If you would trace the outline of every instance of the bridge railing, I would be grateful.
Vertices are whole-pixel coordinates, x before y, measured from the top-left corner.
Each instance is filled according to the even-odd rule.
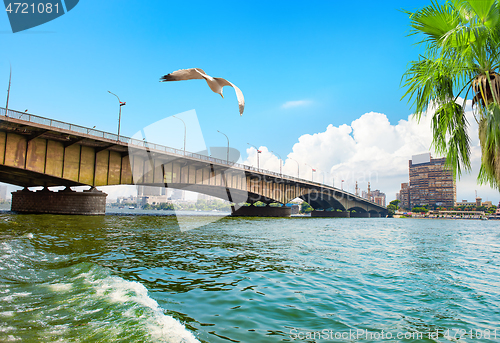
[[[299,182],[313,184],[323,187],[326,185],[309,180],[281,174],[276,172],[257,168],[243,164],[235,163],[220,159],[208,156],[177,149],[141,140],[131,138],[107,132],[60,121],[10,109],[6,112],[5,108],[0,107],[0,116],[27,121],[33,123],[40,124],[56,128],[93,136],[97,138],[101,138],[136,146],[177,155],[189,157],[201,160],[243,169],[243,170],[266,174]],[[342,191],[357,199],[371,203],[378,206],[378,204],[369,200],[348,192]]]

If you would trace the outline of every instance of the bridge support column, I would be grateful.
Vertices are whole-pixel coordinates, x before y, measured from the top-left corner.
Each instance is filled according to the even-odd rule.
[[[370,213],[368,212],[351,212],[350,215],[351,218],[370,218]]]
[[[350,216],[350,212],[346,211],[341,211],[343,212],[337,211],[312,211],[311,213],[311,217],[328,217],[345,218],[349,218]]]
[[[291,217],[291,207],[272,207],[268,206],[264,207],[248,206],[241,206],[237,211],[232,212],[232,216],[256,217]]]
[[[40,214],[44,213],[51,214],[95,215],[105,215],[106,199],[107,194],[94,188],[81,192],[74,191],[69,188],[57,192],[53,192],[45,188],[43,190],[34,192],[25,188],[20,191],[12,192],[12,201],[11,210],[15,212],[24,213],[33,213]]]

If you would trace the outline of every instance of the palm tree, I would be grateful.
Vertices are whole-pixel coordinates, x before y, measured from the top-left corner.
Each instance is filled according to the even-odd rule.
[[[460,176],[463,171],[470,171],[470,140],[467,130],[469,124],[465,115],[465,103],[468,98],[472,98],[474,118],[479,126],[479,136],[482,154],[480,171],[478,177],[479,183],[488,183],[494,188],[500,189],[500,76],[497,71],[500,65],[500,4],[495,0],[449,0],[442,4],[432,1],[430,5],[415,12],[404,11],[410,16],[411,28],[410,35],[417,34],[424,37],[419,44],[425,44],[425,53],[416,61],[412,61],[403,77],[404,85],[407,89],[405,96],[415,107],[415,116],[419,119],[429,109],[435,109],[432,119],[433,143],[436,152],[445,154],[448,164],[456,175]]]

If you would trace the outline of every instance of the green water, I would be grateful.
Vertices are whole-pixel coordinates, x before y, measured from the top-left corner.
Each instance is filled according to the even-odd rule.
[[[263,219],[227,218],[200,228],[181,232],[174,217],[142,216],[112,216],[96,217],[0,214],[0,341],[45,342],[337,342],[491,342],[500,341],[500,222],[394,219],[340,219],[318,218]]]

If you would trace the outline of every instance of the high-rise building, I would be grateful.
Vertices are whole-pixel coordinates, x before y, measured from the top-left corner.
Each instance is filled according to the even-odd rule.
[[[380,192],[380,190],[375,190],[370,192],[371,194],[371,200],[381,206],[386,206],[386,197],[385,193]]]
[[[409,208],[426,205],[433,206],[454,207],[456,200],[456,184],[451,170],[445,166],[446,158],[432,158],[430,153],[416,155],[409,162],[409,184],[406,188],[403,183],[400,194],[401,202],[401,206]]]
[[[368,184],[368,192],[362,191],[362,193],[361,197],[369,200],[378,204],[378,205],[385,206],[386,204],[386,195],[379,190],[377,190],[371,191],[369,182]]]
[[[397,199],[401,201],[400,202],[399,207],[404,208],[410,208],[409,201],[409,183],[402,183],[400,192],[398,194]]]

